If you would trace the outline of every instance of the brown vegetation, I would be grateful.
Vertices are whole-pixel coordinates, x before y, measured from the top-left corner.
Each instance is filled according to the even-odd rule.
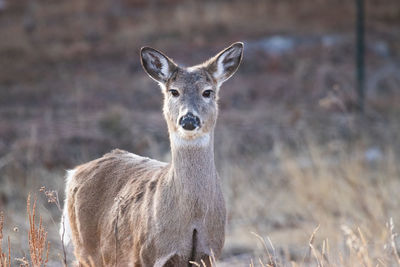
[[[29,225],[28,239],[29,261],[25,256],[18,258],[12,259],[16,262],[21,266],[26,267],[30,266],[35,267],[47,266],[50,247],[50,243],[47,240],[47,233],[43,225],[42,216],[39,217],[39,224],[37,224],[36,219],[36,205],[37,201],[36,196],[31,206],[31,198],[28,194],[26,209],[27,208],[28,225]],[[3,236],[4,217],[2,211],[0,214],[0,267],[7,267],[11,266],[12,262],[11,257],[11,250],[10,237],[8,237],[8,246],[7,244],[8,251],[4,253],[2,244]],[[14,229],[15,233],[19,231],[16,226]]]
[[[29,243],[30,261],[33,267],[37,267],[42,266],[46,266],[48,262],[48,258],[50,245],[48,241],[46,245],[47,234],[42,223],[42,217],[39,217],[39,223],[37,226],[35,221],[36,213],[36,203],[37,201],[36,196],[33,202],[33,206],[31,208],[31,198],[29,194],[27,201],[27,211],[29,222],[29,226],[30,226],[28,234]]]
[[[9,249],[5,251],[3,251],[2,240],[3,242],[3,232],[4,216],[2,212],[0,212],[0,266],[3,267],[10,267],[11,265],[11,249],[10,240],[8,237],[8,243],[6,247]]]

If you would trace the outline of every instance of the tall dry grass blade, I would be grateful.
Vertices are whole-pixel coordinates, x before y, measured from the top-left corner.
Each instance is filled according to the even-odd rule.
[[[10,267],[11,265],[11,246],[10,237],[8,237],[8,264],[9,264],[8,266]]]
[[[395,256],[398,266],[400,266],[400,259],[398,251],[395,240],[396,236],[397,238],[397,233],[394,232],[394,227],[393,218],[391,217],[389,221],[390,239],[391,246],[393,250],[393,253]]]
[[[215,255],[212,249],[211,252],[211,256],[209,256],[209,259],[212,266],[217,266],[216,262],[217,262]]]
[[[360,228],[361,227],[357,227],[357,231],[358,231],[362,246],[361,255],[366,266],[371,267],[372,267],[373,264],[369,255],[368,250],[368,245],[365,237]]]
[[[322,256],[324,260],[325,261],[329,264],[330,263],[329,258],[329,244],[328,239],[325,239],[323,242],[322,252]]]
[[[66,231],[65,226],[65,220],[64,216],[59,199],[58,191],[54,190],[46,190],[46,186],[42,186],[39,190],[40,192],[45,193],[44,194],[48,201],[48,203],[51,203],[55,204],[61,214],[62,218],[62,224],[61,222],[62,228],[61,241],[61,245],[63,253],[63,259],[62,257],[63,267],[67,267],[67,260],[66,249],[64,243]]]
[[[62,216],[62,228],[61,243],[63,254],[62,260],[63,264],[64,267],[67,267],[67,258],[66,251],[64,243],[66,231],[65,226],[65,219],[63,213]],[[60,257],[61,259],[61,256]]]
[[[317,225],[317,226],[314,230],[310,237],[309,242],[309,248],[306,254],[303,258],[302,263],[303,266],[307,258],[309,260],[311,257],[313,245],[312,245],[314,241],[315,237],[316,234],[319,229],[320,225]]]
[[[210,264],[209,266],[202,258],[200,262],[200,263],[193,261],[189,261],[189,263],[199,267],[216,266],[217,266],[215,255],[211,249],[211,256],[209,256],[208,260]]]
[[[309,245],[311,252],[313,255],[317,263],[317,266],[319,267],[323,267],[322,261],[319,259],[317,250],[314,248],[313,244],[310,243]]]
[[[2,244],[1,246],[3,239],[3,235],[4,217],[3,212],[0,212],[0,267],[11,267],[11,245],[9,236],[8,238],[8,254],[4,253],[3,251]]]
[[[251,234],[252,234],[260,240],[263,245],[263,246],[266,251],[270,262],[273,263],[275,262],[271,254],[270,253],[267,245],[265,239],[256,233],[255,232],[251,232]],[[260,259],[259,259],[260,261],[262,260]]]
[[[42,217],[39,217],[39,223],[36,227],[36,204],[37,200],[36,195],[31,209],[31,197],[29,193],[27,200],[27,213],[29,220],[29,230],[28,234],[29,246],[29,250],[31,261],[32,267],[37,267],[46,266],[48,262],[48,258],[50,247],[50,242],[46,242],[47,238],[47,233],[43,226]]]
[[[274,266],[277,266],[277,261],[276,263],[277,256],[275,248],[269,236],[267,236],[267,239],[272,249],[274,262],[273,261]]]
[[[350,256],[355,255],[358,260],[358,262],[364,266],[371,267],[372,267],[373,264],[371,259],[369,256],[367,243],[364,236],[359,228],[358,227],[357,233],[358,231],[358,235],[351,229],[347,226],[343,224],[341,228],[343,232],[344,232],[346,244],[348,247],[350,252]]]

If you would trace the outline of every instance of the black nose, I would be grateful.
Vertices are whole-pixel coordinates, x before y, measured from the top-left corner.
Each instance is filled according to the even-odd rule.
[[[191,131],[200,126],[200,119],[196,116],[195,116],[190,112],[180,118],[179,123],[183,129]]]

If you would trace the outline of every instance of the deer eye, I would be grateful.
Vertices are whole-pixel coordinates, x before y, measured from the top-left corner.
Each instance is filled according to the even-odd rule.
[[[210,97],[213,91],[211,90],[205,90],[202,94],[203,97],[208,98]]]
[[[180,95],[179,91],[174,89],[169,89],[171,90],[168,90],[171,94],[173,97],[178,97]]]

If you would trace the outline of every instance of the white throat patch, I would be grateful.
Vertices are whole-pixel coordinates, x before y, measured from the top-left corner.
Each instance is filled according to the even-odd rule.
[[[192,139],[186,139],[182,137],[177,133],[171,133],[171,142],[177,147],[181,147],[185,146],[192,147],[205,147],[209,145],[210,141],[210,134],[204,134],[196,138]]]

